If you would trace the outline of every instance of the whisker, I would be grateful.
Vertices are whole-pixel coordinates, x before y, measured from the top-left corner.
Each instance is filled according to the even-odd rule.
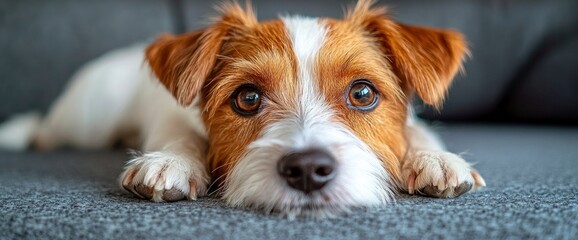
[[[216,179],[215,179],[207,189],[211,189],[215,183],[216,184],[220,180],[223,178],[225,178],[225,181],[228,176],[228,174],[225,174],[220,176]],[[218,187],[218,188],[213,191],[212,191],[207,195],[211,195],[217,192],[222,189],[225,185],[224,183],[223,185]]]
[[[224,167],[227,166],[234,164],[234,162],[230,162],[226,163],[212,170],[211,173],[213,173],[219,169]]]

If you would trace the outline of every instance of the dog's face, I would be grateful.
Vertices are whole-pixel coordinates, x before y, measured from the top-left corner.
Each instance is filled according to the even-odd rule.
[[[385,17],[383,9],[371,9],[368,2],[362,1],[342,20],[319,18],[288,17],[266,22],[258,23],[250,10],[244,10],[237,5],[226,6],[220,21],[205,29],[184,35],[161,38],[147,49],[147,57],[151,66],[161,81],[182,105],[189,105],[198,94],[209,138],[208,167],[230,205],[276,210],[288,214],[329,214],[352,207],[382,204],[391,198],[400,177],[399,168],[407,147],[405,132],[408,98],[414,90],[427,104],[438,105],[441,101],[466,49],[464,41],[459,33],[401,25]]]

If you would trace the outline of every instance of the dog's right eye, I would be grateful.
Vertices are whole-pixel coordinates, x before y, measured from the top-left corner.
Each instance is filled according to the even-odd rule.
[[[368,80],[364,79],[360,79],[353,82],[349,87],[347,102],[349,107],[363,112],[367,112],[373,110],[377,106],[378,102],[378,95],[373,84]]]
[[[261,93],[256,86],[251,84],[243,85],[236,90],[232,96],[231,100],[231,104],[234,111],[243,116],[251,116],[257,114],[260,108],[261,104]]]

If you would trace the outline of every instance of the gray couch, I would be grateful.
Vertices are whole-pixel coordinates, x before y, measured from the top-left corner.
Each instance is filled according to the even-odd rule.
[[[330,239],[438,238],[521,239],[575,239],[578,234],[578,36],[578,1],[487,1],[387,1],[395,18],[407,23],[454,28],[464,32],[469,40],[473,57],[465,66],[465,74],[459,76],[442,111],[422,107],[421,116],[432,121],[452,151],[465,153],[467,159],[474,162],[489,186],[483,190],[454,199],[439,199],[402,195],[392,204],[377,208],[355,210],[338,218],[317,220],[299,218],[291,221],[278,216],[227,207],[218,199],[207,197],[194,202],[153,203],[135,198],[119,189],[116,180],[127,157],[123,151],[83,152],[68,150],[46,153],[0,151],[0,239],[151,239],[155,238],[224,239],[284,239],[307,238]],[[182,32],[201,26],[212,13],[209,2],[178,0],[82,0],[0,0],[0,122],[13,114],[34,109],[44,111],[62,90],[71,74],[85,62],[109,50],[136,42],[150,40],[162,32]],[[253,1],[262,19],[274,18],[278,12],[339,17],[346,1],[295,0],[288,2]]]

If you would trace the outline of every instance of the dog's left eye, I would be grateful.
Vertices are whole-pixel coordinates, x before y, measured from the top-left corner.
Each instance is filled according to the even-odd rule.
[[[347,102],[350,107],[360,111],[368,111],[372,110],[377,106],[378,98],[377,94],[373,85],[369,80],[364,79],[360,79],[355,81],[350,85],[348,95]]]
[[[251,84],[247,84],[240,87],[236,90],[232,96],[231,101],[232,108],[239,114],[245,116],[251,116],[257,114],[260,108],[261,102],[261,94],[257,87]]]

